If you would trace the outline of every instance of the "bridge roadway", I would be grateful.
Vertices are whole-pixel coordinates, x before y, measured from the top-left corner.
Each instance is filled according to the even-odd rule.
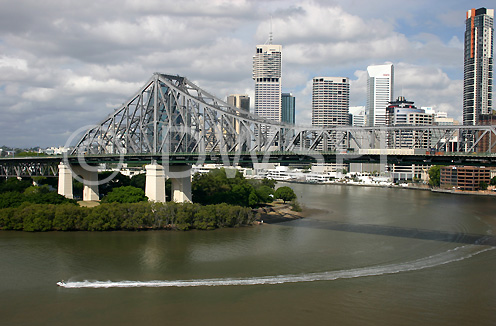
[[[255,163],[308,164],[313,163],[371,163],[375,164],[384,163],[403,165],[447,165],[496,166],[496,154],[484,153],[444,152],[440,154],[370,154],[346,153],[305,152],[301,153],[295,152],[244,152],[242,153],[202,153],[144,154],[117,154],[74,156],[67,156],[66,161],[72,165],[80,165],[80,160],[90,165],[95,165],[103,163],[128,163],[145,165],[154,162],[162,165],[209,164],[214,163],[226,165],[238,164],[242,166],[251,166]],[[57,166],[64,160],[64,156],[41,156],[37,157],[26,157],[0,158],[0,176],[34,176],[38,175],[49,176],[54,176],[58,175]]]

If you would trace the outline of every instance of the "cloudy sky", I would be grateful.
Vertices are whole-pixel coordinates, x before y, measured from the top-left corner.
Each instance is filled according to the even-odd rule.
[[[461,120],[463,72],[463,49],[465,13],[469,8],[492,7],[487,1],[445,0],[333,0],[273,0],[108,0],[104,1],[80,0],[0,0],[0,144],[14,147],[63,146],[74,130],[102,119],[132,96],[155,72],[182,75],[223,100],[230,93],[246,93],[253,97],[254,83],[251,78],[252,60],[256,45],[267,42],[272,17],[273,43],[283,45],[283,92],[293,92],[297,99],[297,123],[309,125],[311,116],[311,79],[316,76],[341,76],[351,78],[351,106],[366,105],[366,69],[368,65],[392,62],[395,67],[395,96],[404,95],[418,106],[431,106]]]

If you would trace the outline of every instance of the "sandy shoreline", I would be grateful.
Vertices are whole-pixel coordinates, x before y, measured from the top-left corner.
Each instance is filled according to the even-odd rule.
[[[270,224],[284,222],[299,219],[305,217],[305,210],[298,212],[291,210],[291,206],[289,203],[285,204],[281,203],[273,203],[263,207],[261,207],[253,211],[256,215],[256,222],[263,224],[265,223]]]

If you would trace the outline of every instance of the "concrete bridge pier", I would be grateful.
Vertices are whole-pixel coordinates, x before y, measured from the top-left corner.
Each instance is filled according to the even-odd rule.
[[[94,169],[90,170],[85,169],[79,166],[72,166],[73,171],[83,179],[84,188],[83,189],[83,201],[99,201],[98,178],[98,172],[95,166]]]
[[[98,174],[96,170],[92,171],[89,171],[78,166],[69,166],[63,162],[58,165],[59,172],[58,187],[58,193],[68,198],[73,199],[73,172],[80,176],[85,181],[89,183],[83,182],[84,186],[83,191],[83,201],[95,201],[99,200],[98,183]]]
[[[184,164],[186,165],[179,165],[169,166],[169,173],[168,177],[172,178],[171,179],[172,187],[172,200],[179,203],[192,202],[191,183],[191,165]]]
[[[146,173],[145,194],[150,201],[161,202],[166,202],[165,185],[165,176],[164,169],[161,165],[155,164],[150,164],[145,166]]]
[[[58,194],[59,194],[66,197],[66,198],[73,199],[73,188],[72,177],[73,179],[72,171],[69,166],[61,162],[58,166],[58,172],[59,170],[58,179]]]

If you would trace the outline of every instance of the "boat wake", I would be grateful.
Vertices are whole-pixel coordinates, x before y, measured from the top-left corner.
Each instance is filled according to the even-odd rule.
[[[131,281],[92,281],[70,282],[60,283],[59,286],[66,288],[125,288],[148,287],[188,287],[211,286],[263,285],[319,281],[330,281],[340,279],[345,279],[393,274],[405,272],[421,270],[467,259],[481,253],[495,249],[495,247],[488,247],[473,245],[466,245],[437,254],[409,262],[368,267],[353,269],[313,273],[280,275],[259,277],[237,278],[217,278],[207,279],[177,280]]]

